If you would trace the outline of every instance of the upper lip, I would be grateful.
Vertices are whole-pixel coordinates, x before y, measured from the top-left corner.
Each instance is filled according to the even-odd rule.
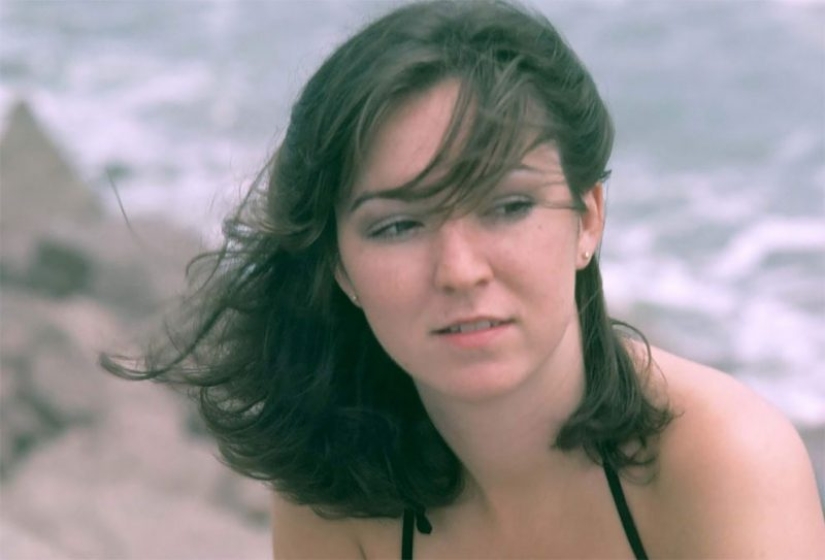
[[[486,321],[493,323],[507,323],[512,322],[512,319],[492,316],[488,315],[480,315],[452,320],[440,327],[433,330],[434,334],[442,334],[458,326],[463,325]]]

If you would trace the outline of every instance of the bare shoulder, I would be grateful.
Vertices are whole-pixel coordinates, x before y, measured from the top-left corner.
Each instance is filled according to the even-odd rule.
[[[786,558],[825,557],[825,523],[811,463],[801,439],[793,426],[779,411],[729,375],[655,349],[652,356],[665,384],[670,404],[677,417],[661,436],[659,455],[659,473],[654,486],[662,510],[659,514],[662,552],[675,557],[779,557]]]
[[[319,516],[311,507],[294,504],[277,493],[272,494],[272,531],[273,553],[276,560],[307,558],[331,559],[338,558],[364,558],[356,533],[354,521],[346,519],[329,519]]]

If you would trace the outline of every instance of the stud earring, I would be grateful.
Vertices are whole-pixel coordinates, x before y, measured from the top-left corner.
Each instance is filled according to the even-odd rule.
[[[351,295],[351,299],[354,304],[358,304],[358,298],[355,294]]]
[[[585,260],[589,260],[591,256],[591,254],[589,251],[585,251],[583,255],[583,256]]]

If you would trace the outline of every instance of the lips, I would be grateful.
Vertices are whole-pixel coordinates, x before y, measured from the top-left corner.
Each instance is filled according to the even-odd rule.
[[[481,318],[479,319],[472,319],[457,321],[445,327],[435,331],[436,334],[456,334],[469,333],[481,331],[504,325],[510,323],[510,320],[490,318]]]

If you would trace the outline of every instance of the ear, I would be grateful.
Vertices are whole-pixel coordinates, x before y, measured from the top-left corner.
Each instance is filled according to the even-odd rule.
[[[334,275],[336,282],[339,287],[355,306],[361,307],[360,305],[353,285],[339,257],[338,262],[336,263]]]
[[[581,197],[585,206],[585,211],[581,214],[578,241],[577,268],[581,269],[587,266],[598,249],[601,240],[604,227],[605,208],[604,187],[602,183],[597,183]]]

